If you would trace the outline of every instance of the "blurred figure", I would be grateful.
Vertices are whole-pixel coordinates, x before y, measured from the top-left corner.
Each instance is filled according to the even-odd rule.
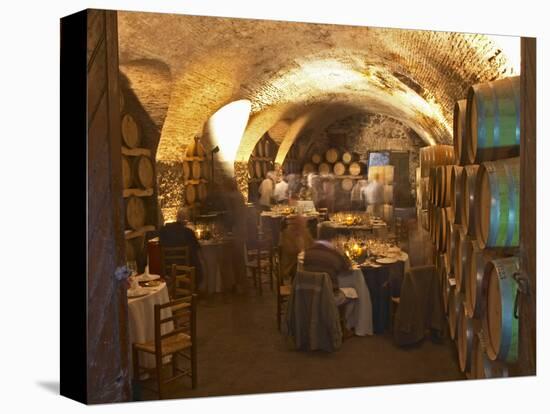
[[[195,267],[196,271],[196,282],[198,287],[201,283],[203,278],[204,260],[202,256],[201,247],[195,235],[194,231],[190,229],[187,225],[189,221],[190,212],[189,208],[180,208],[177,213],[176,221],[167,223],[159,230],[159,237],[160,245],[166,247],[176,247],[185,246],[189,247],[191,264],[181,262],[180,264],[185,265],[187,264]]]
[[[259,206],[261,210],[270,210],[271,208],[274,194],[276,175],[274,171],[270,171],[266,174],[266,178],[262,182],[258,190],[260,195]]]
[[[383,213],[384,191],[383,185],[379,181],[379,174],[374,174],[373,179],[369,182],[367,186],[363,188],[362,193],[362,198],[366,205],[366,211],[372,215],[378,217],[382,217]]]
[[[279,204],[288,203],[289,195],[289,186],[287,177],[283,175],[277,183],[274,188],[273,197],[274,195],[275,202]]]
[[[288,178],[287,183],[288,181],[288,190],[289,200],[294,200],[299,198],[299,194],[302,186],[301,183],[301,177],[297,174],[290,174],[286,177]]]
[[[357,180],[350,193],[351,209],[353,211],[357,211],[366,209],[364,203],[362,199],[362,192],[363,188],[367,185],[367,180]]]
[[[330,175],[323,178],[322,187],[324,202],[324,207],[327,208],[329,213],[335,212],[334,211],[336,192],[336,188],[334,176]]]
[[[307,227],[307,220],[302,216],[295,216],[285,220],[281,231],[280,242],[281,253],[280,262],[281,276],[283,279],[288,278],[292,279],[295,275],[297,264],[297,254],[307,249],[313,245],[314,241]]]

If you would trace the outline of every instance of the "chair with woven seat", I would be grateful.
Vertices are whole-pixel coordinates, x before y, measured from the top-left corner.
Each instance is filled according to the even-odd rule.
[[[264,273],[268,275],[271,290],[273,290],[273,280],[274,260],[273,249],[270,240],[263,239],[251,244],[245,242],[245,262],[246,268],[251,270],[254,286],[257,287],[259,294],[262,295],[263,287],[262,274]]]
[[[134,379],[137,384],[143,371],[154,371],[157,387],[151,391],[157,391],[159,399],[162,399],[164,392],[163,386],[176,380],[187,376],[191,378],[191,385],[194,390],[197,385],[197,352],[196,329],[196,294],[162,304],[155,304],[154,309],[154,323],[155,335],[154,340],[142,343],[136,343],[132,344],[133,362],[133,371]],[[155,368],[149,369],[140,366],[139,357],[140,353],[144,353],[154,355],[156,362]],[[172,375],[168,378],[164,378],[162,367],[171,363],[165,361],[171,355]],[[190,368],[178,368],[178,356],[190,361]]]
[[[173,300],[196,293],[196,272],[194,267],[190,266],[173,264],[171,268],[171,277],[170,294]]]

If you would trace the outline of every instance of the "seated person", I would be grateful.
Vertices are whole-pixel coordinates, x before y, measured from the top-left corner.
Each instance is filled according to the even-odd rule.
[[[322,240],[316,240],[312,246],[305,250],[304,261],[304,270],[314,272],[324,272],[330,275],[334,291],[339,288],[337,276],[341,273],[351,270],[352,266],[351,261],[342,253],[333,246],[330,242]]]
[[[310,234],[304,217],[300,216],[285,219],[279,242],[281,250],[280,265],[282,279],[292,279],[295,275],[297,264],[297,256],[300,252],[305,250],[312,246],[314,241]]]
[[[188,265],[195,267],[196,285],[199,286],[202,281],[203,272],[201,247],[193,231],[185,225],[188,223],[188,211],[182,208],[178,210],[176,221],[167,223],[159,230],[159,241],[161,246],[172,247],[189,246],[191,264]]]

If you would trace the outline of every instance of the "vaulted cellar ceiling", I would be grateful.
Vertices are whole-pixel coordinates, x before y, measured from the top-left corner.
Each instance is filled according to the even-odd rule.
[[[128,78],[141,103],[158,125],[162,125],[162,133],[157,155],[159,161],[179,160],[183,150],[196,134],[201,134],[205,123],[218,109],[235,100],[248,99],[252,105],[250,119],[234,161],[246,161],[255,144],[266,131],[283,119],[287,130],[276,138],[281,143],[280,158],[304,128],[322,130],[333,122],[359,112],[381,113],[397,119],[414,130],[426,144],[451,142],[453,105],[456,100],[465,97],[466,90],[472,84],[514,74],[513,65],[490,37],[482,35],[348,26],[132,12],[119,12],[119,50],[121,70]]]

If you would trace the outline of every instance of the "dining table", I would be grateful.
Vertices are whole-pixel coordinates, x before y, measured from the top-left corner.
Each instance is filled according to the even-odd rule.
[[[155,335],[154,306],[157,304],[164,304],[170,301],[168,288],[166,282],[158,275],[150,274],[146,273],[131,277],[138,282],[139,286],[137,289],[128,289],[127,293],[128,301],[129,336],[130,344],[154,341]],[[154,356],[149,354],[141,353],[139,358],[140,362],[140,366],[147,368],[155,368],[156,365]],[[174,329],[173,323],[169,322],[161,326],[161,334],[168,333]],[[161,318],[168,318],[172,316],[170,309],[164,309],[161,314]],[[163,362],[170,362],[168,358]],[[129,366],[133,369],[133,363]]]
[[[208,293],[218,293],[231,291],[238,281],[238,276],[245,273],[244,256],[243,251],[238,246],[235,239],[231,237],[225,237],[223,238],[205,240],[203,239],[199,240],[202,254],[204,258],[202,283],[199,289]]]
[[[369,223],[364,224],[360,223],[354,224],[350,224],[340,223],[336,221],[328,220],[330,221],[319,222],[317,230],[317,238],[323,240],[331,240],[338,236],[345,235],[349,236],[358,235],[364,235],[367,237],[376,237],[380,229],[387,229],[387,224],[381,220],[374,220]]]

